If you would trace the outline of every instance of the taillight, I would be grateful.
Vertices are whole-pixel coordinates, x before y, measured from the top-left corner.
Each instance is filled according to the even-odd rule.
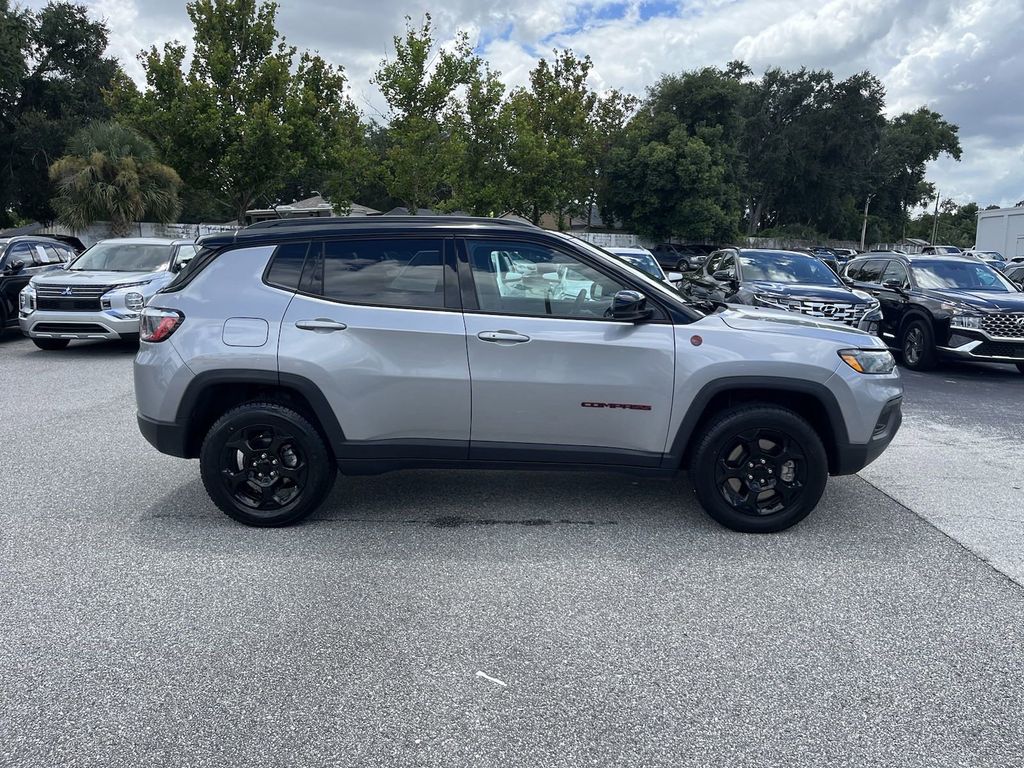
[[[140,322],[140,337],[142,341],[153,343],[160,342],[166,339],[177,329],[184,319],[184,315],[177,310],[148,307],[142,311]]]

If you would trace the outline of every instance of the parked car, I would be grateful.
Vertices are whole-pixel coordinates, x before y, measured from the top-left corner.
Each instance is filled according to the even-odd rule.
[[[850,259],[855,257],[858,253],[855,249],[845,248],[836,248],[834,249],[836,260],[840,265],[844,265]]]
[[[973,360],[1012,363],[1024,374],[1024,294],[1007,278],[984,263],[963,257],[910,256],[899,254],[869,254],[848,263],[845,274],[857,288],[870,292],[880,300],[883,317],[881,331],[883,339],[902,352],[904,364],[911,369],[928,370],[944,359]]]
[[[60,268],[76,256],[74,251],[63,243],[49,238],[36,236],[17,236],[0,239],[0,332],[9,327],[17,327],[18,321],[19,294],[33,277],[44,272]]]
[[[950,245],[929,245],[922,248],[921,255],[962,255],[962,251],[959,247]]]
[[[1005,267],[1007,263],[1000,253],[993,251],[982,251],[972,249],[964,252],[964,256],[982,261],[995,269],[1002,271]]]
[[[693,301],[708,307],[717,302],[748,305],[799,313],[856,327],[869,332],[876,331],[881,318],[878,301],[867,293],[852,290],[818,257],[791,251],[747,249],[729,250],[714,253],[701,271],[685,275],[680,285],[680,292]]]
[[[34,276],[20,294],[19,322],[21,329],[41,350],[63,350],[73,339],[138,339],[140,313],[147,300],[174,277],[196,253],[196,246],[192,241],[149,238],[125,238],[100,241],[80,255],[62,271]]]
[[[697,269],[706,261],[707,254],[703,249],[694,247],[668,243],[660,243],[650,250],[663,269],[684,272]]]
[[[663,269],[649,250],[642,248],[612,247],[605,250],[660,281],[673,285],[679,282],[682,278],[682,274],[674,270],[668,273]]]
[[[1020,286],[1024,285],[1024,262],[1018,262],[1014,263],[1011,263],[1005,268],[1004,273],[1008,279]]]
[[[134,366],[139,429],[164,454],[198,459],[203,482],[213,501],[232,518],[257,527],[293,523],[319,507],[341,468],[344,474],[369,474],[409,467],[617,470],[669,476],[686,467],[703,508],[723,525],[750,532],[780,531],[806,517],[822,495],[828,474],[854,473],[882,452],[899,427],[902,387],[892,356],[879,338],[840,326],[746,307],[704,314],[669,287],[584,241],[517,222],[465,217],[398,217],[322,220],[314,224],[252,226],[236,233],[201,237],[202,252],[142,310],[140,349]]]

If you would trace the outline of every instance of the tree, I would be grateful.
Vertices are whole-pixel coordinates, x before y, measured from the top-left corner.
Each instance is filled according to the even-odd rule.
[[[344,73],[315,54],[303,54],[294,75],[291,71],[295,49],[287,45],[276,29],[277,4],[252,0],[194,0],[185,6],[194,29],[194,56],[185,70],[185,46],[175,41],[139,54],[146,76],[146,89],[140,94],[127,84],[115,89],[109,97],[121,117],[153,141],[163,159],[181,172],[187,183],[184,192],[186,218],[198,219],[229,215],[239,220],[258,201],[273,203],[289,182],[297,189],[320,183],[345,193],[362,140],[357,113],[344,92]]]
[[[178,193],[182,182],[175,171],[157,161],[155,148],[137,132],[114,123],[97,122],[75,134],[68,145],[68,153],[50,167],[50,176],[58,188],[53,206],[61,223],[73,230],[80,230],[98,220],[110,221],[114,236],[126,236],[133,221],[152,220],[164,223],[175,221],[180,210]]]
[[[410,17],[406,17],[406,35],[393,37],[394,58],[383,60],[373,79],[389,105],[390,139],[386,169],[388,190],[391,196],[401,200],[413,215],[419,208],[430,207],[451,196],[451,175],[456,164],[454,157],[456,151],[451,132],[445,125],[458,110],[457,88],[470,85],[479,70],[480,60],[474,57],[466,33],[458,33],[450,49],[438,47],[434,39],[430,14],[425,14],[422,27],[414,28]]]
[[[602,206],[618,219],[647,237],[662,239],[675,235],[695,239],[731,240],[739,226],[743,164],[740,149],[742,134],[742,107],[746,94],[741,69],[731,67],[727,72],[713,68],[663,77],[650,89],[639,111],[631,120],[621,141],[607,154],[608,197]]]
[[[9,221],[15,216],[50,221],[54,214],[50,204],[52,193],[48,175],[49,165],[62,154],[70,136],[89,121],[107,119],[112,114],[102,95],[123,73],[115,60],[103,55],[109,42],[106,24],[90,20],[85,6],[62,2],[51,2],[38,12],[12,10],[8,0],[0,0],[0,221]]]
[[[587,84],[587,78],[592,68],[590,57],[578,58],[571,50],[555,51],[551,63],[542,58],[529,75],[530,88],[513,90],[506,105],[506,119],[512,137],[508,160],[513,172],[513,209],[537,223],[542,213],[554,213],[558,229],[564,229],[569,217],[583,214],[591,199],[595,181],[596,159],[591,153],[594,147],[594,118],[599,98]]]

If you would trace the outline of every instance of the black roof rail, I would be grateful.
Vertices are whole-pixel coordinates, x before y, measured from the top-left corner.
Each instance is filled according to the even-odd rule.
[[[437,215],[433,216],[411,215],[375,215],[373,216],[336,217],[302,217],[264,220],[244,227],[242,231],[260,229],[292,228],[301,227],[350,225],[355,226],[420,223],[425,224],[479,224],[536,228],[532,223],[517,220],[485,217]]]

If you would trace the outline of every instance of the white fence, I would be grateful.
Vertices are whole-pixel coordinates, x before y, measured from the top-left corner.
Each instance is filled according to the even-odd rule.
[[[156,237],[193,240],[203,234],[234,231],[237,227],[233,225],[215,224],[182,224],[178,223],[165,225],[153,222],[132,223],[125,237]],[[73,231],[59,224],[44,228],[44,231],[57,234],[77,236],[87,248],[100,240],[113,237],[109,222],[96,222],[83,230]]]

